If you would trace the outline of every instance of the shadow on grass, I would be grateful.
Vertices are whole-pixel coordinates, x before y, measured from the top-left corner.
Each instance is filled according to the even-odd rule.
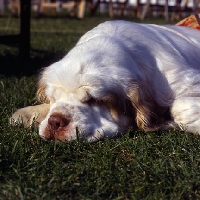
[[[32,41],[30,52],[30,58],[20,57],[18,47],[19,49],[19,44],[15,43],[16,44],[0,44],[0,76],[30,76],[35,74],[39,72],[43,68],[48,66],[63,58],[71,48],[75,45],[79,38],[83,35],[84,31],[72,31],[74,32],[66,31],[62,31],[60,32],[56,30],[43,30],[37,29],[31,32],[31,43]]]
[[[0,56],[0,76],[19,76],[17,77],[24,76],[30,76],[36,74],[38,74],[42,68],[46,67],[55,62],[59,60],[64,56],[59,53],[55,54],[55,52],[49,52],[41,50],[31,49],[31,54],[30,58],[21,58],[18,54],[14,55],[10,52],[5,52],[3,56]]]

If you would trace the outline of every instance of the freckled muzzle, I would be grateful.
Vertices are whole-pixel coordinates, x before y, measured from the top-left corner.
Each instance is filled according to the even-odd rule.
[[[44,122],[42,130],[39,130],[39,135],[46,140],[59,140],[61,141],[70,140],[73,138],[71,134],[72,130],[72,126],[71,122],[72,120],[64,115],[57,113],[52,113],[47,119],[42,122],[42,123]]]
[[[56,134],[59,134],[60,130],[62,133],[62,130],[66,128],[70,122],[70,119],[69,119],[64,116],[60,114],[54,114],[50,115],[50,116],[48,120],[48,124],[47,127],[49,131],[50,135],[50,138],[48,139],[54,139],[56,138]]]
[[[112,116],[110,110],[107,106],[102,103],[98,103],[92,104],[75,101],[69,103],[67,102],[63,102],[59,101],[52,105],[50,112],[44,121],[41,122],[39,129],[39,135],[45,139],[67,141],[77,139],[77,130],[78,132],[78,136],[82,139],[90,141],[96,141],[101,139],[105,137],[113,137],[123,131],[124,127],[129,123],[128,118],[124,115],[120,115],[120,121],[124,121],[122,122],[120,127],[117,121]]]

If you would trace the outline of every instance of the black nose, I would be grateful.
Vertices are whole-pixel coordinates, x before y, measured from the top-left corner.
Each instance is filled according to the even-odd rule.
[[[69,123],[69,119],[68,119],[65,117],[61,115],[55,114],[53,115],[51,115],[48,120],[48,125],[49,125],[51,130],[56,131],[61,127],[66,127]]]

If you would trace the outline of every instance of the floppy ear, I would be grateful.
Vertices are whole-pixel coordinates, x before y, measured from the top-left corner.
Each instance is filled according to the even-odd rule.
[[[136,120],[135,118],[138,128],[139,128],[145,131],[153,131],[158,130],[162,123],[165,116],[164,115],[166,112],[167,109],[168,108],[159,106],[153,98],[148,87],[149,86],[142,87],[138,86],[134,86],[136,87],[131,88],[128,95],[132,104],[136,111]]]
[[[42,73],[39,78],[38,84],[37,97],[40,102],[49,104],[50,102],[47,96],[45,91],[46,89],[46,81],[47,67]]]

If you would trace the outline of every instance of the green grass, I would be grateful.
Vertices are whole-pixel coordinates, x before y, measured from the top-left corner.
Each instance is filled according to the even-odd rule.
[[[66,18],[45,17],[40,19],[32,18],[31,23],[31,56],[30,61],[24,62],[18,59],[18,50],[17,45],[8,46],[4,45],[0,45],[0,70],[2,70],[0,78],[0,193],[0,199],[36,199],[40,200],[45,199],[114,199],[118,200],[131,199],[200,199],[200,136],[189,134],[183,131],[168,131],[160,133],[144,133],[140,131],[130,131],[122,137],[90,144],[77,141],[73,141],[64,143],[58,142],[48,142],[41,139],[38,135],[38,130],[34,128],[30,129],[25,129],[19,126],[15,127],[10,126],[8,122],[12,112],[18,108],[39,103],[35,100],[36,84],[36,72],[40,69],[61,58],[70,50],[77,41],[81,35],[99,23],[110,19],[106,16],[102,16],[98,15],[92,18],[88,16],[82,20]],[[18,33],[18,19],[8,17],[0,18],[0,29],[1,33]],[[166,23],[161,19],[152,18],[144,21],[148,23]],[[127,20],[138,21],[134,18],[127,18]]]

